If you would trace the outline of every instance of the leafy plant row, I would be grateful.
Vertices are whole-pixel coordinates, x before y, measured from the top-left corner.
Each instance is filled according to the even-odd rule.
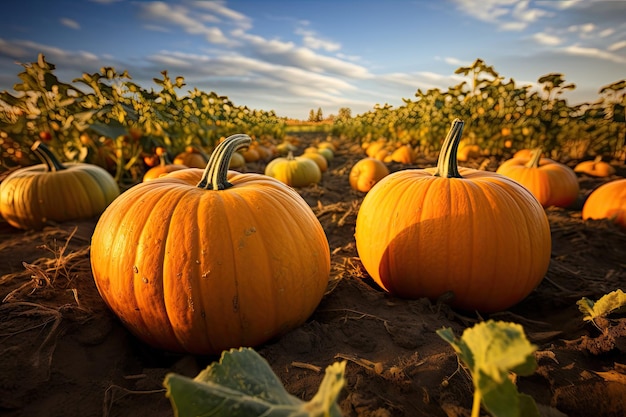
[[[284,133],[284,121],[272,111],[256,110],[234,104],[228,97],[195,89],[180,97],[176,91],[186,86],[182,77],[171,78],[166,71],[153,80],[160,90],[147,90],[134,82],[126,71],[120,73],[110,67],[102,67],[99,73],[85,74],[69,83],[63,82],[54,75],[55,67],[40,53],[37,62],[22,65],[24,69],[18,76],[21,82],[15,85],[13,93],[5,91],[0,93],[0,142],[3,146],[3,166],[27,165],[37,161],[27,150],[36,140],[41,139],[59,155],[64,155],[66,160],[93,163],[115,171],[118,180],[135,166],[141,165],[141,157],[152,153],[159,145],[175,155],[191,145],[209,149],[222,137],[244,131],[254,137],[281,137]]]
[[[333,134],[351,138],[358,138],[363,142],[384,138],[410,144],[421,152],[426,153],[438,151],[441,142],[452,120],[459,118],[466,122],[466,141],[471,144],[478,144],[488,155],[500,155],[509,148],[515,150],[540,147],[555,158],[571,158],[580,159],[589,155],[604,154],[623,159],[625,155],[626,121],[626,80],[617,81],[600,89],[598,98],[595,102],[569,106],[562,93],[575,88],[574,84],[566,82],[563,75],[558,73],[547,74],[538,79],[539,89],[534,91],[530,85],[519,85],[512,79],[506,80],[491,67],[478,58],[471,66],[458,68],[455,73],[470,79],[443,91],[435,88],[427,91],[417,90],[415,99],[404,99],[404,104],[397,108],[387,104],[375,106],[372,110],[354,117],[338,117],[333,127]]]

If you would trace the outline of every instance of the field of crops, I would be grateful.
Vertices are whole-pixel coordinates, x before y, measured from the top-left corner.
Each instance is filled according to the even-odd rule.
[[[583,218],[583,208],[594,190],[626,178],[624,101],[626,80],[602,88],[597,102],[572,107],[560,95],[570,87],[559,73],[541,77],[542,93],[515,84],[478,59],[472,67],[458,69],[473,81],[442,91],[419,92],[398,109],[385,105],[354,117],[344,108],[337,117],[312,127],[232,103],[226,96],[196,91],[177,96],[185,81],[162,74],[160,91],[146,91],[110,67],[69,84],[55,78],[54,67],[41,56],[38,62],[25,66],[15,93],[0,93],[6,107],[0,119],[1,193],[29,186],[11,176],[38,162],[37,153],[52,166],[55,154],[67,167],[78,162],[103,168],[93,175],[105,183],[103,195],[109,195],[120,215],[85,215],[87,203],[64,208],[61,213],[79,212],[76,218],[42,222],[41,217],[60,215],[58,209],[41,214],[43,193],[31,208],[12,205],[19,197],[0,198],[3,217],[0,221],[0,410],[6,416],[77,416],[175,415],[163,383],[169,373],[192,377],[221,358],[219,352],[199,353],[206,335],[189,331],[191,338],[163,336],[157,319],[146,325],[152,305],[156,316],[163,293],[144,301],[125,296],[135,290],[112,283],[110,289],[102,283],[125,272],[137,275],[139,286],[151,283],[138,261],[124,261],[126,252],[149,260],[176,251],[181,271],[194,270],[193,256],[205,256],[204,246],[192,244],[199,235],[212,248],[235,247],[226,264],[245,265],[231,270],[240,282],[239,299],[207,293],[213,304],[224,304],[238,319],[225,314],[218,319],[215,332],[227,339],[241,326],[242,340],[258,331],[255,323],[280,322],[272,336],[254,346],[289,394],[302,401],[311,401],[319,390],[328,366],[343,362],[345,369],[335,411],[345,416],[478,416],[477,392],[482,395],[482,415],[527,415],[528,397],[541,416],[626,416],[626,319],[623,314],[626,273],[626,217],[618,211],[599,219]],[[559,166],[571,182],[556,189],[547,203],[516,182],[512,186],[530,206],[476,228],[474,236],[489,228],[513,231],[495,243],[478,238],[461,253],[441,251],[436,235],[423,237],[414,229],[392,255],[384,255],[376,272],[365,246],[380,243],[366,240],[389,220],[420,209],[407,204],[410,196],[399,193],[394,216],[381,215],[371,201],[384,186],[361,192],[350,185],[353,166],[368,156],[387,167],[387,180],[396,174],[446,166],[442,180],[454,175],[457,157],[461,175],[491,175],[519,151],[537,149]],[[165,179],[142,182],[144,174],[161,163],[190,165],[196,157],[206,166],[208,155],[222,153],[234,132],[250,135],[252,144],[241,139],[240,160],[228,177],[234,186],[209,169],[205,188],[232,190],[248,174],[267,174],[291,185],[288,194],[304,201],[302,212],[265,211],[238,237],[226,227],[203,234],[200,207],[215,216],[212,205],[173,203],[169,217],[186,213],[193,218],[172,246],[141,246],[158,239],[140,216],[170,200],[156,194]],[[463,296],[463,287],[431,297],[405,297],[392,272],[415,262],[425,283],[449,269],[461,284],[466,271],[477,271],[472,280],[494,275],[499,286]],[[456,351],[444,336],[447,328],[461,345],[463,332],[482,323],[518,324],[524,337],[498,338],[468,361],[467,350]],[[314,248],[327,242],[330,271],[319,291],[306,287],[311,300],[296,291],[271,304],[273,283],[288,275],[288,281],[310,280],[324,260]],[[537,285],[517,293],[515,302],[498,302],[528,264],[538,265]],[[284,233],[265,258],[243,249],[266,229]],[[438,160],[452,121],[459,119],[466,123],[457,154]],[[522,261],[509,253],[542,218],[547,236],[532,235]],[[287,175],[288,153],[302,159],[308,151],[307,172]],[[193,303],[194,289],[184,287],[183,309],[205,319],[205,310]],[[449,222],[470,229],[492,213],[483,205],[467,224],[449,215]],[[610,163],[605,173],[579,171],[578,163],[595,160]],[[282,250],[284,265],[308,265],[285,274],[268,266]],[[283,329],[280,317],[306,314]],[[443,194],[430,194],[434,209],[445,204]],[[467,235],[467,230],[452,229],[448,243]],[[301,222],[302,229],[275,226],[284,220]],[[182,182],[189,170],[179,169],[168,176]],[[224,224],[236,224],[235,212],[226,210]],[[391,293],[382,289],[377,279],[396,289]],[[244,300],[245,287],[258,288]],[[240,253],[255,254],[244,260],[236,259]],[[371,220],[361,224],[366,209]],[[254,250],[271,247],[268,240]],[[204,280],[211,270],[196,274]],[[267,398],[261,391],[253,402]],[[501,353],[501,362],[488,360]],[[151,189],[155,197],[138,192]],[[259,199],[251,207],[265,207]],[[152,216],[158,224],[167,218]],[[109,224],[99,230],[101,218]],[[137,320],[139,310],[149,313]],[[318,223],[322,233],[312,233]]]

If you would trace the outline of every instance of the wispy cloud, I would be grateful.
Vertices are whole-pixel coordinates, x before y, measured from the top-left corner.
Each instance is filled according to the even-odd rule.
[[[616,42],[608,46],[608,51],[616,51],[621,49],[626,48],[626,40],[623,40]]]
[[[532,34],[531,38],[541,45],[555,46],[560,44],[564,41],[563,40],[557,36],[542,32]]]
[[[626,64],[626,58],[597,48],[585,47],[577,45],[572,45],[559,49],[563,52],[567,54],[587,57],[610,61],[621,64]]]
[[[501,30],[512,31],[519,31],[523,30],[531,24],[545,17],[549,17],[554,16],[552,12],[532,5],[530,0],[487,0],[481,1],[479,5],[475,0],[453,0],[461,11],[477,19],[494,24]]]
[[[66,18],[62,18],[61,17],[60,22],[62,25],[72,29],[78,30],[81,28],[79,23],[72,19]]]
[[[295,33],[302,36],[303,45],[311,49],[317,50],[321,49],[326,51],[331,52],[337,51],[341,49],[341,44],[332,41],[321,39],[314,31],[302,29],[297,29]]]

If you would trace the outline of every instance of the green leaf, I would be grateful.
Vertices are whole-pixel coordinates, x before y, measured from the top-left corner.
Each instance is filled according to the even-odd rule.
[[[472,377],[475,393],[475,397],[482,401],[483,406],[495,417],[504,417],[540,416],[533,398],[519,394],[515,385],[508,376],[511,372],[520,375],[530,375],[535,371],[537,366],[534,354],[536,347],[527,340],[522,326],[518,324],[490,320],[476,324],[473,328],[465,329],[461,338],[456,338],[450,328],[438,330],[437,334],[451,344],[460,359],[468,369]]]
[[[346,362],[337,362],[327,368],[325,376],[315,397],[308,403],[288,393],[269,365],[257,352],[250,348],[241,348],[223,352],[220,362],[210,365],[193,379],[173,373],[166,374],[164,385],[167,389],[166,395],[170,401],[177,417],[207,416],[217,417],[221,416],[238,417],[253,416],[280,417],[321,416],[338,417],[342,415],[336,401],[345,382],[344,375]]]
[[[577,305],[579,306],[579,310],[584,314],[583,319],[586,321],[590,321],[596,318],[605,316],[611,313],[619,311],[626,307],[626,294],[620,289],[616,290],[603,296],[595,302],[585,297],[577,301]]]

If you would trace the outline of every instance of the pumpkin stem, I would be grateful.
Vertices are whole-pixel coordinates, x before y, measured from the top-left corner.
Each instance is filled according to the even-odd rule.
[[[451,127],[445,139],[440,152],[438,161],[436,171],[433,175],[445,178],[463,178],[460,174],[458,169],[457,154],[458,148],[461,138],[464,125],[463,121],[457,118],[453,122]]]
[[[541,148],[537,148],[532,150],[530,156],[530,160],[524,165],[528,168],[538,168],[540,159],[541,159],[542,150]]]
[[[42,142],[38,140],[31,147],[31,149],[47,167],[47,171],[52,172],[61,171],[67,168],[61,163],[47,146]]]
[[[229,165],[232,156],[234,152],[243,147],[249,146],[251,142],[251,138],[245,134],[235,134],[227,138],[215,148],[210,157],[201,179],[197,187],[209,190],[223,190],[234,186],[227,179]]]
[[[602,155],[597,155],[594,159],[593,163],[596,164],[600,162],[602,162]]]

